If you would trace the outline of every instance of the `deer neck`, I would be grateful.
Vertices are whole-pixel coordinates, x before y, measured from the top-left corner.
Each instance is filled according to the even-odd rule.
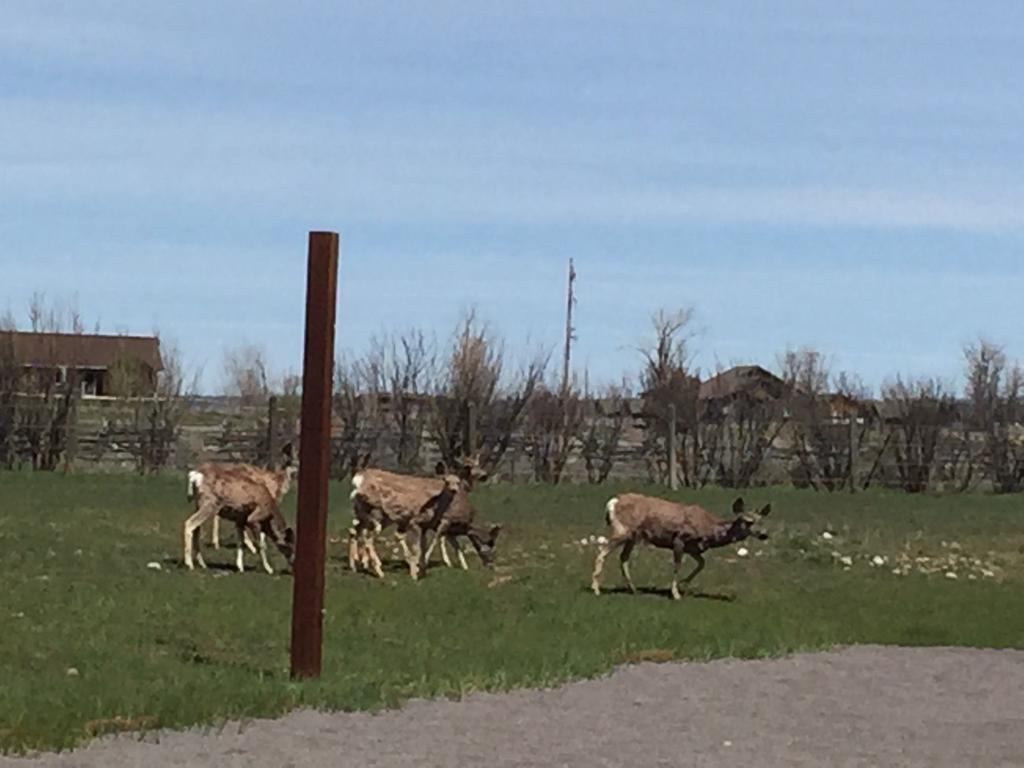
[[[746,539],[748,535],[748,531],[736,521],[718,523],[708,540],[709,546],[713,548],[727,546],[733,543]]]

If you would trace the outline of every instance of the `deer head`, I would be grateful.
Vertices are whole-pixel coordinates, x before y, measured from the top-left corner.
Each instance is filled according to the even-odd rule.
[[[759,510],[747,511],[743,498],[739,498],[734,502],[733,511],[735,518],[730,527],[730,537],[735,541],[740,541],[752,536],[761,541],[770,538],[766,532],[756,527],[760,521],[771,513],[771,504],[766,505]]]

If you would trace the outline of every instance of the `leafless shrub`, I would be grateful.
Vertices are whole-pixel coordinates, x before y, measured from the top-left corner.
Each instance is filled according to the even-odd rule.
[[[797,463],[794,480],[808,483],[818,490],[830,492],[858,487],[857,468],[861,450],[869,443],[866,439],[875,422],[866,403],[870,395],[859,379],[846,371],[833,376],[827,358],[817,350],[805,347],[797,350],[789,350],[780,357],[780,368],[789,393],[787,405]]]
[[[1019,424],[1024,413],[1024,370],[1018,365],[1009,363],[1002,348],[985,340],[966,346],[964,352],[967,368],[967,382],[968,422],[971,428],[982,433],[984,441],[984,463],[986,473],[997,493],[1009,493],[1024,490],[1024,448],[1012,433],[1012,426]]]
[[[690,450],[680,451],[684,482],[691,484],[696,473],[695,459],[700,455],[700,438],[697,409],[700,383],[698,377],[690,370],[691,362],[688,345],[693,336],[692,330],[693,310],[685,308],[671,313],[661,309],[653,315],[651,321],[653,334],[650,340],[638,349],[644,360],[640,380],[647,428],[644,449],[648,464],[650,479],[662,483],[668,478],[668,442],[670,415],[674,406],[676,416],[677,432],[683,443],[690,446]]]
[[[67,445],[69,427],[74,414],[79,385],[77,371],[72,367],[64,368],[55,348],[49,359],[37,359],[35,368],[28,372],[22,370],[14,359],[13,348],[9,351],[9,374],[5,378],[8,385],[8,462],[12,463],[18,459],[16,442],[22,444],[33,469],[56,470]],[[44,293],[35,292],[29,301],[28,314],[30,331],[41,333],[65,333],[77,336],[83,333],[84,325],[75,300],[48,302]],[[8,312],[4,323],[14,327],[14,319]],[[75,355],[73,343],[65,345],[64,351]]]
[[[584,405],[578,390],[571,384],[562,392],[543,386],[538,389],[528,404],[524,427],[526,446],[533,463],[534,476],[537,481],[559,484],[583,423]]]
[[[895,382],[883,388],[883,398],[893,416],[891,427],[892,445],[896,469],[902,489],[911,493],[924,492],[929,488],[943,431],[951,424],[955,417],[955,400],[951,392],[939,381],[932,379],[922,379],[906,382],[898,378]]]
[[[618,448],[629,415],[628,388],[624,383],[621,387],[611,387],[601,396],[596,399],[594,411],[584,423],[584,427],[581,437],[581,452],[585,465],[589,482],[595,484],[606,482],[613,468],[618,454]]]
[[[336,362],[334,378],[333,414],[339,423],[340,432],[332,443],[332,473],[338,477],[351,476],[371,462],[376,452],[381,430],[381,418],[379,406],[379,392],[371,391],[364,395],[360,388],[361,373],[359,365],[341,358]]]
[[[413,473],[422,470],[422,454],[424,438],[432,417],[429,401],[437,377],[437,358],[436,343],[419,330],[412,329],[400,334],[388,334],[372,337],[367,354],[356,364],[358,376],[367,392],[373,393],[382,409],[383,422],[390,426],[395,439],[394,448],[396,463],[399,471]]]
[[[223,361],[224,391],[226,395],[239,397],[245,405],[251,405],[264,402],[270,394],[268,371],[264,352],[258,345],[247,345],[225,350]]]
[[[443,460],[453,466],[465,456],[478,456],[481,468],[492,474],[508,449],[512,436],[521,425],[528,405],[543,380],[549,356],[538,352],[519,366],[519,370],[509,374],[504,343],[470,310],[460,321],[439,374],[440,386],[434,401],[434,411],[431,428]]]

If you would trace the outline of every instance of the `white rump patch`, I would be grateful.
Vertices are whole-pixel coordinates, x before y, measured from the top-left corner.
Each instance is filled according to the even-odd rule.
[[[198,471],[194,470],[189,472],[188,476],[189,490],[189,496],[190,498],[197,494],[201,489],[203,484],[204,478],[203,474]]]
[[[365,478],[362,473],[358,473],[353,476],[352,480],[352,484],[357,491],[361,488],[364,482]]]
[[[618,497],[610,499],[606,506],[606,511],[610,521],[615,519],[615,514],[619,501]]]

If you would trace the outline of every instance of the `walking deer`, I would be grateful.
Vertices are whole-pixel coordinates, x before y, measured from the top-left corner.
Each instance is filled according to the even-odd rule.
[[[747,512],[743,499],[737,499],[733,506],[734,519],[724,521],[698,505],[686,505],[639,494],[624,494],[611,499],[606,506],[606,521],[610,529],[609,541],[600,547],[595,563],[591,587],[595,595],[600,595],[600,578],[607,556],[617,548],[622,547],[620,558],[622,575],[630,592],[636,592],[629,570],[629,558],[637,542],[672,550],[674,565],[671,594],[678,601],[683,595],[679,588],[679,570],[684,554],[696,560],[697,568],[682,580],[684,588],[706,567],[703,552],[744,540],[752,536],[764,541],[769,535],[754,527],[772,511],[770,504],[757,511]]]

